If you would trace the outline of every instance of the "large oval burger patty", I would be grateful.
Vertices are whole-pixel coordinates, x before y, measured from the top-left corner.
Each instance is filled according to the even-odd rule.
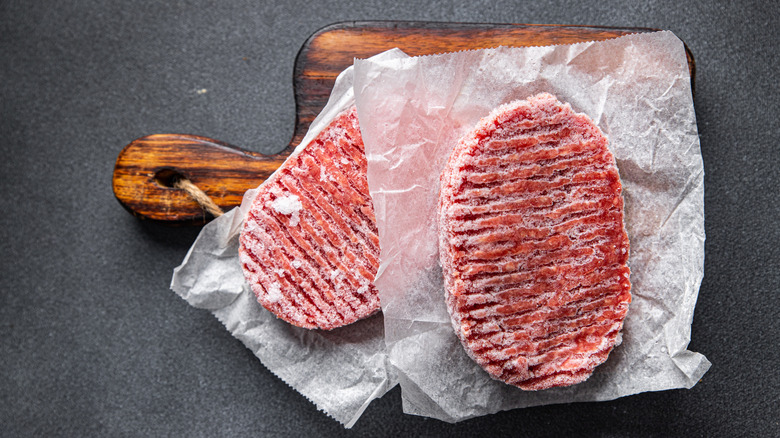
[[[623,221],[622,188],[614,158],[607,147],[607,139],[586,115],[576,113],[549,94],[544,94],[501,106],[484,119],[455,148],[442,175],[438,223],[447,304],[455,330],[468,354],[494,378],[530,391],[584,382],[620,341],[620,331],[631,300],[628,261],[629,242]]]
[[[245,276],[261,304],[280,318],[300,327],[331,329],[349,324],[379,311],[379,297],[373,282],[378,268],[379,244],[372,202],[369,196],[366,174],[367,164],[355,107],[340,115],[309,144],[301,151],[296,151],[259,189],[241,231],[239,254]]]

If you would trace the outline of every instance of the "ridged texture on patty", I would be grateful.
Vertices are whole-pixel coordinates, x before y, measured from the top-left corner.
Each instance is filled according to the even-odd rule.
[[[629,242],[623,221],[622,189],[614,158],[607,146],[607,139],[586,115],[577,114],[550,94],[543,94],[501,106],[484,119],[455,148],[441,177],[439,212],[440,253],[446,290],[446,299],[454,328],[468,354],[494,378],[530,391],[584,382],[620,341],[620,331],[631,300],[628,261]]]
[[[259,188],[241,232],[239,255],[245,276],[261,304],[280,318],[300,327],[330,329],[346,325],[375,313],[379,308],[379,297],[373,281],[378,268],[379,244],[373,206],[369,195],[366,174],[367,164],[355,107],[340,115],[305,148],[291,157]]]

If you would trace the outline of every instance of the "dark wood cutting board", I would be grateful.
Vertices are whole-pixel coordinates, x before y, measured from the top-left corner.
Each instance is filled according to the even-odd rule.
[[[246,190],[257,187],[278,167],[301,141],[311,123],[325,105],[338,74],[353,63],[353,58],[367,58],[396,46],[411,56],[502,46],[538,46],[604,40],[632,33],[656,31],[648,28],[616,28],[560,25],[484,24],[374,21],[337,23],[317,31],[304,43],[295,60],[293,83],[296,106],[296,119],[293,138],[284,150],[277,154],[265,155],[245,150],[206,137],[178,134],[154,134],[134,140],[121,151],[117,159],[113,176],[113,190],[119,202],[137,217],[175,224],[203,224],[212,217],[185,191],[174,187],[174,181],[185,177],[203,191],[223,210],[239,205]],[[692,81],[695,67],[692,55],[686,46]]]

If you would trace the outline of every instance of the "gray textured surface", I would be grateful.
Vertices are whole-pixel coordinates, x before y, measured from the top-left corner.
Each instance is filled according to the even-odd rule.
[[[290,2],[284,3],[187,1],[165,2],[32,2],[5,0],[0,3],[0,269],[0,431],[2,436],[190,436],[243,435],[468,436],[481,432],[540,436],[595,435],[777,436],[780,432],[779,324],[780,316],[780,203],[778,189],[780,167],[777,32],[780,8],[776,2],[729,3],[689,2],[458,2]],[[706,243],[705,276],[694,321],[691,349],[705,354],[714,365],[695,389],[636,395],[611,402],[549,406],[501,413],[452,425],[402,414],[398,389],[372,404],[352,431],[345,431],[271,374],[207,312],[191,308],[168,289],[172,269],[181,261],[198,230],[164,227],[136,220],[117,203],[111,191],[111,175],[117,154],[130,140],[149,133],[178,132],[200,134],[266,153],[282,149],[292,133],[294,111],[291,78],[296,53],[309,34],[332,22],[369,19],[578,24],[653,27],[671,30],[688,44],[697,59],[696,110],[705,165]]]

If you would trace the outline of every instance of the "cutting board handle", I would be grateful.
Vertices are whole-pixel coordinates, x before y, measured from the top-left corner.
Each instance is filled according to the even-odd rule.
[[[214,216],[184,190],[176,187],[177,180],[185,179],[190,181],[207,195],[223,211],[240,204],[245,191],[256,187],[276,170],[291,152],[290,147],[278,154],[266,155],[244,150],[213,139],[193,135],[173,134],[155,134],[136,139],[125,147],[118,156],[113,175],[113,190],[120,203],[135,215],[142,218],[171,223],[203,223]]]

